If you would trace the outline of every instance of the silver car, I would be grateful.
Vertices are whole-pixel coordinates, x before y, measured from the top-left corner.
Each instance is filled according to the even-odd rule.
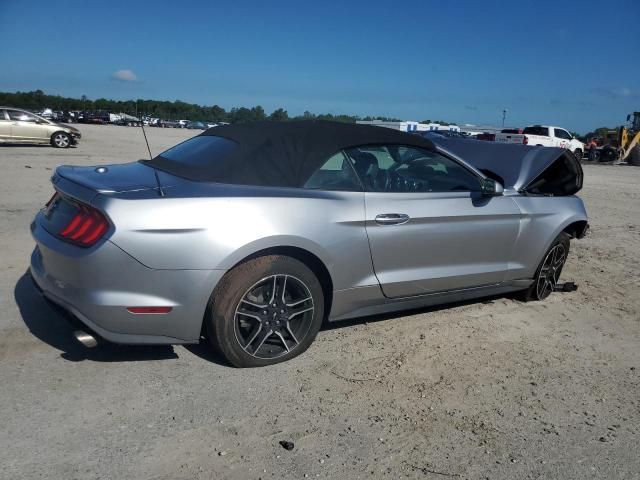
[[[0,107],[0,143],[19,143],[50,144],[55,147],[60,148],[67,148],[73,145],[77,145],[81,138],[80,132],[74,127],[52,121],[40,116],[24,110],[10,107]]]
[[[519,291],[525,299],[543,300],[555,289],[569,250],[569,240],[585,235],[588,220],[582,201],[574,195],[582,186],[582,167],[566,150],[443,138],[438,144],[421,137],[379,127],[314,121],[310,122],[262,123],[215,127],[176,146],[149,161],[93,167],[60,166],[52,177],[55,194],[30,225],[37,245],[31,257],[31,275],[44,295],[81,323],[75,336],[89,347],[101,339],[120,344],[194,344],[204,337],[234,365],[239,367],[262,366],[290,359],[308,349],[324,321],[333,321]]]

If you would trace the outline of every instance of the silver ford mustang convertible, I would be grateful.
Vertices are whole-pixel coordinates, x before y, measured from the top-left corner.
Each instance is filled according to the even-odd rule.
[[[542,300],[554,291],[569,251],[570,239],[584,236],[588,224],[583,202],[575,195],[582,187],[582,170],[574,156],[561,149],[450,139],[432,140],[384,128],[314,121],[224,126],[209,130],[170,149],[151,160],[94,167],[59,166],[52,178],[55,194],[33,221],[31,230],[37,244],[31,258],[31,275],[44,296],[80,322],[76,336],[90,347],[99,339],[124,344],[198,343],[204,335],[231,364],[239,367],[262,366],[287,360],[307,350],[324,320],[333,321],[517,291],[526,299]]]

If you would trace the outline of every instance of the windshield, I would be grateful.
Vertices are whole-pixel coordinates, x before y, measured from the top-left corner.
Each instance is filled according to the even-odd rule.
[[[208,135],[206,136],[196,136],[169,149],[162,153],[157,157],[184,166],[202,167],[207,166],[211,166],[225,159],[228,155],[234,151],[237,146],[237,142],[221,137]]]

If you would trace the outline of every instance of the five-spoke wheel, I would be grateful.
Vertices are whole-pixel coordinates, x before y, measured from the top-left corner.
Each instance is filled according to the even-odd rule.
[[[307,285],[298,278],[285,274],[276,274],[262,279],[247,290],[238,304],[235,311],[235,334],[237,340],[245,351],[256,358],[273,359],[290,352],[299,345],[299,338],[304,338],[311,327],[314,309],[313,298]]]
[[[210,313],[204,320],[209,339],[213,345],[232,364],[239,367],[263,366],[287,360],[305,351],[313,341],[323,320],[324,310],[324,297],[322,287],[317,277],[309,267],[297,259],[280,255],[267,255],[243,262],[226,274],[212,295]]]
[[[570,236],[563,231],[555,240],[545,255],[536,272],[533,284],[525,291],[524,300],[544,300],[554,291],[567,258],[569,252]]]
[[[566,253],[564,245],[560,243],[553,246],[546,256],[541,269],[536,280],[536,297],[541,300],[547,298],[554,290],[559,278],[563,266],[566,259]]]

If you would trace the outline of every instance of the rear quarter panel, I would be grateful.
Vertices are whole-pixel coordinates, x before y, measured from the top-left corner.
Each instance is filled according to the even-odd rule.
[[[229,269],[248,256],[267,248],[286,246],[302,248],[317,256],[331,272],[335,289],[376,284],[364,224],[364,194],[356,192],[325,192],[290,189],[271,189],[267,195],[249,194],[186,198],[157,197],[136,200],[97,196],[93,204],[105,211],[115,226],[111,241],[147,267],[157,269]]]

